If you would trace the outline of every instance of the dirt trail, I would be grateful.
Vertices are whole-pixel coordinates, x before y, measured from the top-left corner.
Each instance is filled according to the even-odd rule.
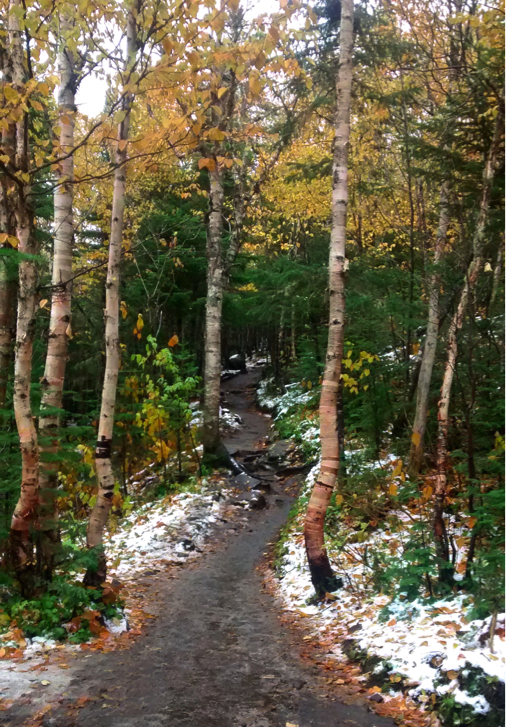
[[[278,610],[272,597],[262,591],[258,566],[266,549],[286,519],[294,498],[276,485],[278,491],[268,495],[269,507],[262,511],[247,511],[247,523],[224,523],[215,534],[216,549],[182,570],[176,579],[146,577],[142,580],[158,604],[157,610],[150,604],[151,611],[158,614],[129,650],[80,656],[73,664],[73,676],[62,702],[44,718],[43,725],[69,726],[285,726],[288,722],[302,726],[385,726],[394,724],[357,705],[347,706],[322,695],[329,691],[319,669],[301,660],[297,636],[279,622]],[[241,449],[251,449],[269,430],[269,418],[255,411],[252,405],[252,387],[257,374],[239,375],[224,384],[224,396],[230,409],[241,414],[245,427],[226,442]],[[5,725],[20,725],[21,712],[10,710],[5,716]],[[67,711],[82,696],[93,697],[79,710]]]

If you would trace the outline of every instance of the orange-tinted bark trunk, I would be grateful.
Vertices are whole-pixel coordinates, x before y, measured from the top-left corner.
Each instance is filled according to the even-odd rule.
[[[337,90],[337,104],[333,167],[332,202],[332,221],[329,263],[329,330],[325,368],[320,401],[320,428],[322,456],[320,473],[312,491],[307,511],[304,531],[307,556],[313,584],[318,595],[335,589],[340,585],[334,576],[324,543],[324,528],[326,513],[337,479],[339,468],[338,407],[338,393],[343,359],[345,304],[345,253],[348,186],[348,154],[350,130],[350,115],[352,72],[353,30],[353,0],[344,0],[342,4],[340,50],[340,60],[336,86]]]

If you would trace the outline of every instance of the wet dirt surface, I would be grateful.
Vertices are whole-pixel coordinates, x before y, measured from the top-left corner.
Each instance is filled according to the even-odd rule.
[[[278,608],[273,598],[262,590],[261,560],[286,519],[294,497],[293,490],[272,478],[274,492],[267,497],[269,505],[264,511],[243,511],[244,522],[221,523],[214,535],[214,549],[180,571],[176,579],[144,577],[150,611],[156,616],[131,648],[125,651],[81,655],[74,661],[72,679],[61,699],[38,725],[71,726],[284,726],[289,723],[301,726],[392,726],[393,722],[375,715],[362,705],[344,705],[331,695],[319,668],[301,659],[299,637],[279,620]],[[246,427],[225,442],[240,449],[253,449],[268,432],[269,418],[251,409],[255,373],[235,377],[224,385],[226,406],[241,415]],[[4,715],[3,725],[21,725],[30,715],[15,706]],[[77,710],[73,706],[85,696],[92,698]]]

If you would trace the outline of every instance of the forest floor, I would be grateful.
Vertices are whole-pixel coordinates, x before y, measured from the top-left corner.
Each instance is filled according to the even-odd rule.
[[[78,650],[46,659],[43,676],[33,673],[30,691],[4,707],[2,726],[36,725],[73,726],[312,726],[393,726],[392,720],[374,715],[364,698],[343,696],[342,690],[317,663],[322,656],[308,650],[301,635],[283,620],[278,604],[262,581],[276,535],[285,523],[298,490],[298,475],[281,479],[267,469],[261,480],[268,507],[262,510],[235,508],[238,517],[217,519],[202,557],[178,566],[145,571],[134,578],[148,616],[140,629],[132,630],[135,638],[122,641],[115,650]],[[226,441],[239,458],[264,447],[270,419],[254,409],[254,387],[259,375],[259,370],[235,378],[223,384],[225,404],[242,417],[243,427]],[[238,480],[230,477],[228,487],[235,488]]]
[[[504,613],[478,618],[473,595],[458,588],[472,527],[465,516],[453,515],[449,527],[455,543],[455,588],[437,596],[419,591],[417,598],[411,597],[400,580],[408,571],[413,560],[409,545],[417,528],[430,521],[431,515],[415,500],[391,500],[379,519],[371,509],[377,483],[394,483],[395,492],[404,483],[394,471],[402,461],[390,451],[391,443],[386,439],[384,449],[374,457],[356,437],[347,440],[346,460],[348,471],[347,483],[354,482],[356,501],[345,492],[338,518],[328,529],[326,543],[333,570],[343,582],[342,588],[317,603],[311,598],[314,593],[307,567],[303,530],[307,503],[312,486],[318,474],[320,451],[315,393],[298,384],[289,385],[278,394],[264,379],[257,394],[260,405],[272,413],[275,430],[289,442],[293,465],[300,461],[315,463],[299,490],[299,497],[275,550],[274,568],[267,576],[267,582],[280,600],[287,619],[297,622],[304,629],[306,645],[323,652],[333,671],[331,678],[343,682],[351,692],[367,693],[379,715],[389,715],[402,725],[452,725],[495,726],[504,725],[504,669],[506,653],[504,634]],[[331,505],[328,516],[335,518],[336,507]],[[386,576],[389,564],[397,570]]]

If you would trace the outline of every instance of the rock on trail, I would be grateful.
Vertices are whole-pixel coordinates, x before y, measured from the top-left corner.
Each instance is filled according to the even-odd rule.
[[[293,498],[272,475],[270,485],[273,492],[265,492],[267,508],[260,510],[247,509],[242,513],[247,519],[237,523],[221,523],[214,536],[215,549],[181,570],[176,579],[164,579],[163,573],[142,578],[150,603],[150,611],[157,615],[129,650],[79,655],[72,663],[72,677],[62,697],[38,724],[60,726],[284,726],[288,723],[303,726],[392,726],[392,721],[374,715],[361,705],[345,705],[329,696],[324,674],[315,666],[301,659],[299,638],[279,621],[279,609],[273,598],[262,590],[262,575],[258,567],[267,549],[286,520]],[[224,396],[229,407],[243,418],[246,426],[226,442],[239,450],[254,451],[269,429],[269,419],[253,409],[253,388],[258,372],[240,375],[224,384]],[[3,714],[6,725],[21,725],[30,715],[29,706],[14,706]]]

